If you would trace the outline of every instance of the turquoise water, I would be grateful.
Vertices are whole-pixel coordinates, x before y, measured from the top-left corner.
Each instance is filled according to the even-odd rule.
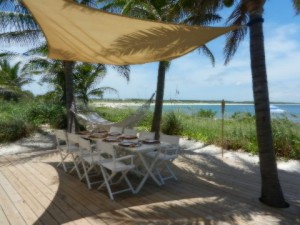
[[[163,107],[163,111],[167,112],[168,111],[178,111],[191,114],[197,112],[202,109],[205,110],[211,110],[217,112],[217,117],[221,117],[221,106],[219,105],[197,105],[176,104],[172,105],[164,105]],[[225,108],[225,116],[230,118],[232,114],[236,112],[248,112],[254,115],[254,106],[249,104],[250,105],[245,105],[240,104],[236,105],[226,105]],[[286,104],[277,104],[279,105],[274,105],[284,110],[288,113],[287,114],[294,118],[296,118],[292,120],[299,121],[300,123],[300,104],[290,104],[292,105]],[[154,106],[151,106],[152,111],[154,108]]]

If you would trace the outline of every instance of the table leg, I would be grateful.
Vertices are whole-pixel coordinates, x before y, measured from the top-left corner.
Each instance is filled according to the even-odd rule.
[[[158,159],[159,150],[158,152],[157,150],[156,156],[149,167],[147,162],[144,157],[142,153],[138,153],[138,155],[142,162],[146,170],[146,174],[144,176],[142,180],[138,186],[135,191],[135,193],[138,193],[141,189],[148,178],[149,176],[150,175],[155,182],[160,186],[162,185],[161,183],[155,176],[152,172],[153,168],[155,164]]]

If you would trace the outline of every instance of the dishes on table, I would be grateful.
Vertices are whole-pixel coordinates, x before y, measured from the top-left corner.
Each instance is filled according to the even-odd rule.
[[[119,138],[117,137],[111,136],[107,136],[107,137],[103,139],[103,141],[110,142],[118,142],[119,140]]]
[[[107,134],[110,136],[120,136],[122,134],[118,132],[111,132]]]
[[[93,133],[108,133],[108,131],[106,130],[94,130]]]
[[[82,135],[89,135],[91,133],[88,131],[78,131],[77,134]]]
[[[133,144],[130,142],[120,142],[119,145],[121,146],[128,147],[129,147]]]
[[[107,136],[107,133],[93,133],[88,136],[91,138],[103,138]]]
[[[122,135],[121,138],[124,139],[135,139],[138,137],[135,135]]]
[[[143,142],[145,144],[156,144],[161,142],[159,140],[151,139],[144,139]]]
[[[120,146],[127,147],[137,147],[141,145],[139,142],[135,142],[124,140],[123,142],[122,140],[119,144]]]

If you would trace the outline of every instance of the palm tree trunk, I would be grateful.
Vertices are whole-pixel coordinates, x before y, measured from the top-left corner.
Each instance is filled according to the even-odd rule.
[[[154,132],[155,132],[155,139],[159,141],[160,123],[161,125],[162,111],[164,95],[165,78],[166,68],[166,63],[162,61],[160,63],[159,61],[158,75],[157,82],[156,95],[155,106],[152,123],[151,131]]]
[[[75,104],[74,100],[74,96],[73,77],[73,72],[74,62],[70,61],[63,61],[65,76],[65,81],[66,85],[65,90],[66,96],[66,100],[67,120],[67,131],[71,133],[71,132],[75,130],[75,121],[74,114],[71,109],[72,109],[72,104]]]
[[[250,30],[250,46],[251,64],[253,87],[254,101],[255,105],[256,123],[257,139],[258,143],[260,164],[261,180],[261,194],[260,201],[265,204],[274,207],[282,208],[290,206],[285,200],[283,194],[279,180],[278,175],[275,153],[273,143],[270,114],[269,101],[268,86],[265,59],[263,28],[262,24],[263,22],[262,13],[255,11],[255,13],[250,13],[250,20],[249,24]]]

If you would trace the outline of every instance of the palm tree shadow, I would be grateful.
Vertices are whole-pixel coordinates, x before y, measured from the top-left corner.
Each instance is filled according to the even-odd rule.
[[[109,24],[103,24],[103,27],[97,27],[94,29],[103,29],[103,40],[99,40],[97,37],[93,37],[81,27],[74,23],[73,25],[89,39],[90,43],[94,43],[93,46],[78,39],[75,34],[69,33],[70,36],[80,42],[81,46],[85,46],[86,51],[82,51],[80,54],[81,61],[87,61],[93,59],[104,59],[110,61],[114,64],[133,64],[172,59],[188,53],[197,48],[205,44],[211,40],[235,28],[210,27],[188,26],[170,23],[168,24],[151,21],[145,21],[131,18],[128,23],[134,23],[127,32],[122,29],[118,38],[110,34],[115,31],[111,30],[112,23],[110,20]],[[74,60],[79,56],[72,50],[63,50],[55,47],[55,44],[51,44],[50,54],[53,56],[70,60]],[[97,10],[73,3],[65,0],[64,8],[70,8],[86,14],[100,14],[101,12]],[[66,40],[66,37],[62,36],[61,39],[69,49],[73,49],[72,42]],[[61,26],[58,22],[57,27]],[[112,21],[115,21],[112,15]],[[100,33],[102,30],[96,30]],[[119,14],[116,18],[120,18]]]
[[[175,26],[168,28],[162,26],[139,31],[123,36],[115,40],[111,46],[111,47],[103,51],[103,54],[112,55],[123,56],[141,54],[148,53],[156,55],[159,58],[164,58],[172,54],[177,55],[181,53],[189,50],[193,48],[199,44],[199,40],[198,36],[199,32],[198,30],[194,30],[182,29],[181,27]],[[187,37],[193,37],[189,39]]]

